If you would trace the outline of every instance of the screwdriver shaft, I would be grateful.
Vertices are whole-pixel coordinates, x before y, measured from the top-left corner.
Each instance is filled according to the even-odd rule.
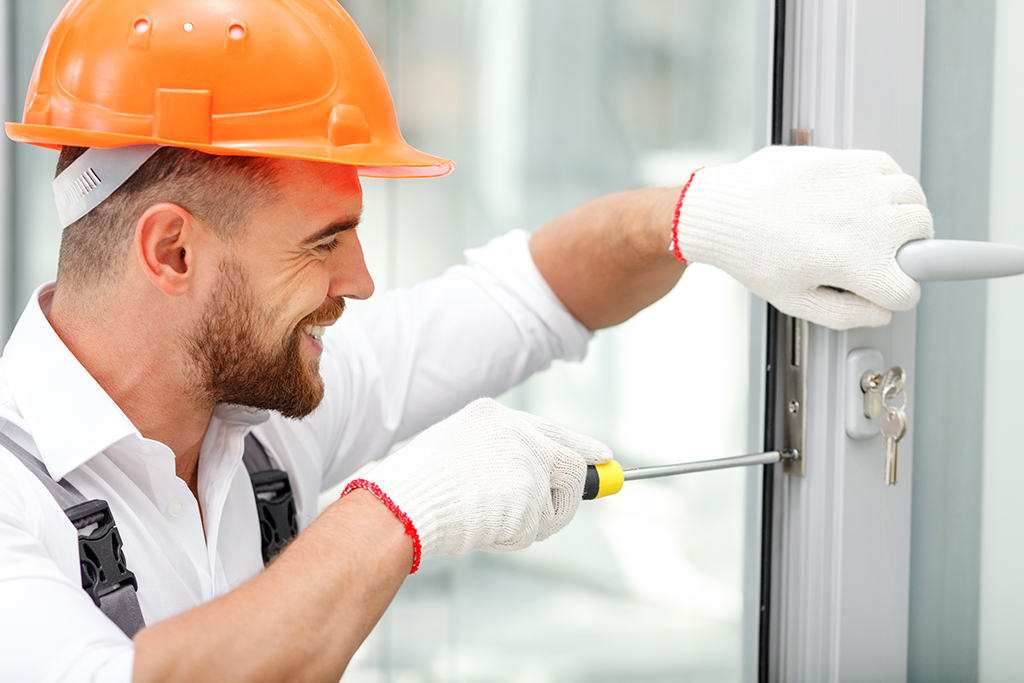
[[[641,467],[623,470],[623,477],[625,481],[646,479],[683,474],[724,469],[743,466],[775,463],[785,460],[798,458],[799,454],[795,449],[783,450],[709,460],[662,466]]]

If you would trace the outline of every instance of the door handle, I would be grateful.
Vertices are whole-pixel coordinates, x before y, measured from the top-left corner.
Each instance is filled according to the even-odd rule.
[[[917,281],[951,281],[985,279],[1024,274],[1024,246],[979,241],[930,239],[912,241],[903,245],[896,254],[897,263],[906,274]]]

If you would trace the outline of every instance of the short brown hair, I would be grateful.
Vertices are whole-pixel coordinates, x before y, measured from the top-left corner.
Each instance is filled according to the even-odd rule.
[[[261,157],[219,156],[183,148],[163,147],[149,159],[121,186],[96,208],[63,230],[58,267],[58,282],[63,280],[77,289],[112,284],[122,272],[133,241],[136,223],[144,211],[154,204],[162,202],[177,204],[208,225],[221,239],[230,239],[238,234],[251,208],[278,197],[274,166],[270,159]],[[85,152],[87,148],[64,146],[55,171],[58,175]]]

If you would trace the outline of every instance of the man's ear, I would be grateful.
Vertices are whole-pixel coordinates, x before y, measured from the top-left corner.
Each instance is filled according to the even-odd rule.
[[[138,220],[135,232],[134,249],[139,266],[151,282],[162,291],[171,296],[179,296],[186,293],[195,279],[196,252],[202,242],[201,235],[205,230],[191,214],[180,206],[170,203],[159,203],[148,208]]]

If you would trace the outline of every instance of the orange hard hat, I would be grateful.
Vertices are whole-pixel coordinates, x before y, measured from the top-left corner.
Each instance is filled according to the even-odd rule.
[[[6,123],[6,132],[14,140],[57,149],[64,145],[103,148],[153,144],[183,147],[220,155],[251,155],[311,160],[358,166],[360,175],[387,177],[444,176],[454,168],[452,161],[420,152],[406,143],[399,130],[391,96],[376,59],[358,28],[335,0],[72,0],[62,11],[45,40],[28,90],[22,124]]]

